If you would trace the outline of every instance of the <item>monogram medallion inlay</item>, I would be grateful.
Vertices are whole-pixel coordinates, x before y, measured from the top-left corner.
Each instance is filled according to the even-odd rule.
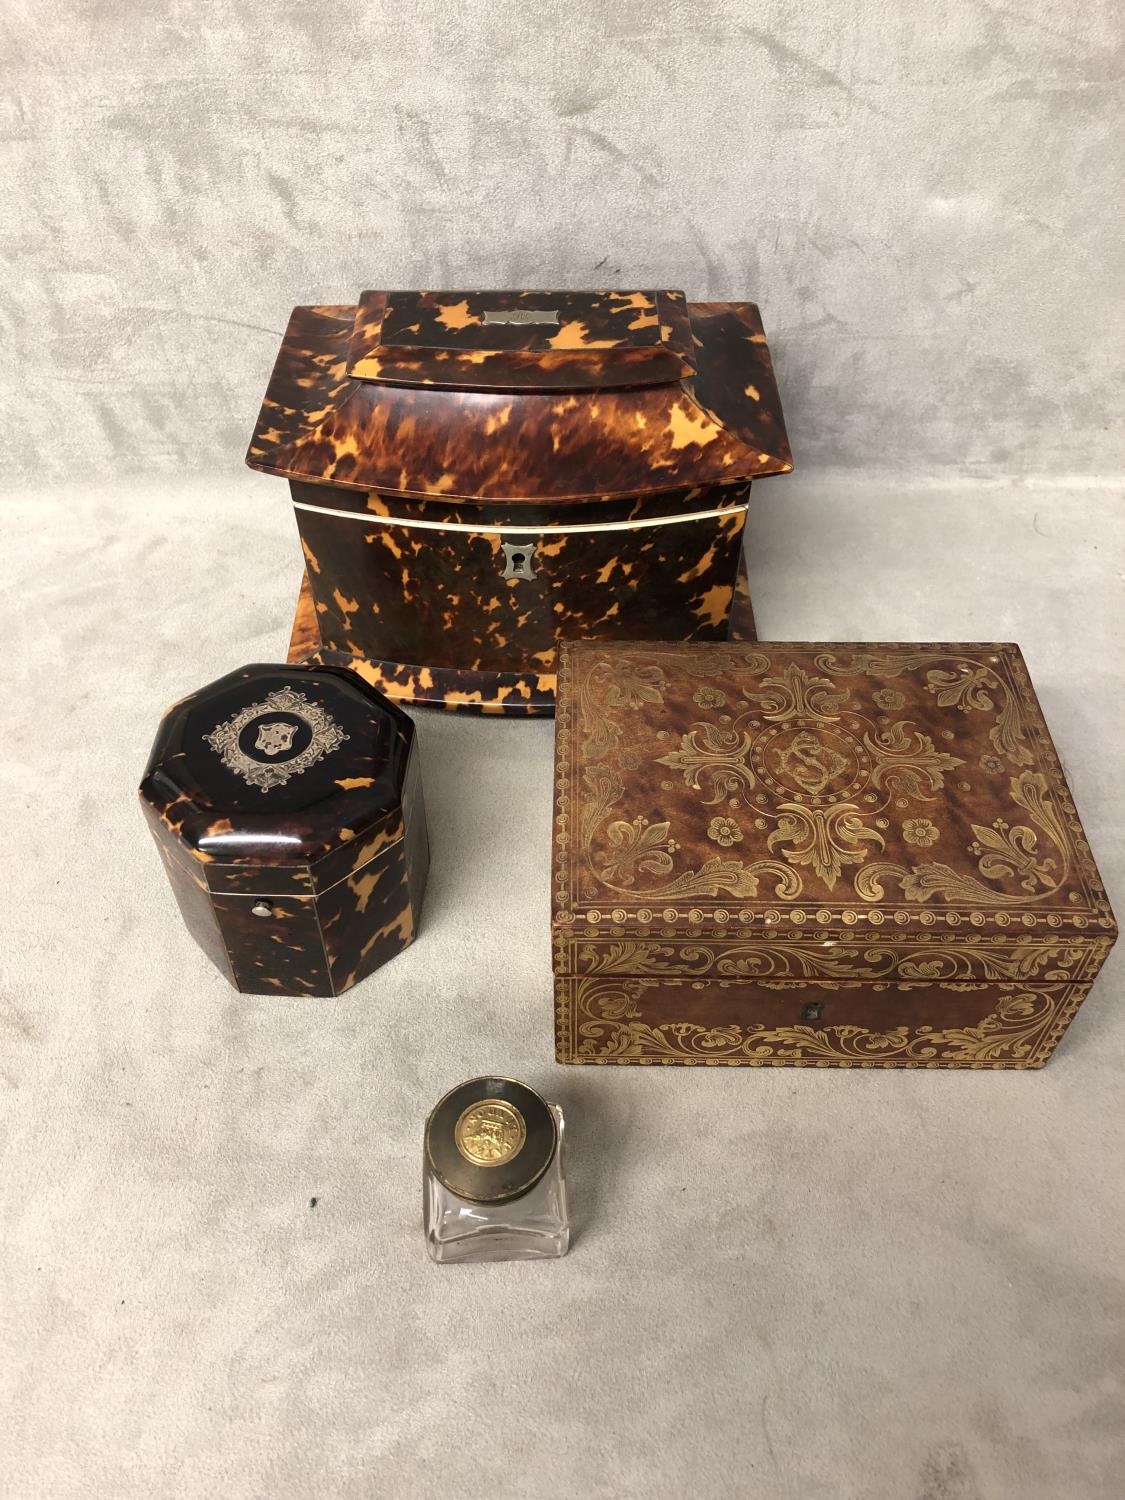
[[[259,724],[255,746],[265,754],[271,756],[277,756],[289,750],[301,726],[297,723],[282,721]]]
[[[261,701],[245,707],[205,736],[206,742],[218,753],[228,770],[265,793],[309,769],[350,738],[322,705],[310,701],[305,695],[287,687],[273,692]]]
[[[779,725],[766,730],[756,742],[751,753],[751,762],[762,782],[773,790],[834,802],[859,790],[866,781],[869,757],[852,735],[842,728],[802,720],[793,725]]]

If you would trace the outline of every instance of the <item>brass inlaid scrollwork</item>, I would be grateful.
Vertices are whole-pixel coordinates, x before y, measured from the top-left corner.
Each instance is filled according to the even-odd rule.
[[[607,939],[575,942],[566,949],[566,970],[584,975],[619,975],[739,978],[753,980],[879,979],[889,977],[932,982],[958,982],[978,977],[992,981],[1068,982],[1080,980],[1095,972],[1105,955],[1105,945],[1052,944],[1041,940],[1001,945],[967,941],[926,946],[907,943],[841,943],[757,941],[707,942],[695,939],[674,944],[645,939]]]
[[[961,759],[949,753],[936,750],[930,737],[917,731],[912,732],[909,723],[899,721],[885,730],[865,735],[864,742],[874,762],[871,774],[871,784],[900,796],[923,799],[932,796],[944,787],[944,774],[964,764]]]
[[[591,903],[603,891],[622,914],[651,907],[669,920],[709,921],[731,897],[775,923],[908,923],[915,932],[942,921],[1002,930],[1012,922],[1105,933],[1114,925],[1019,656],[1004,647],[719,648],[698,651],[641,645],[582,656],[572,706],[562,705],[559,734],[577,749],[561,759],[558,888],[568,902]]]
[[[643,818],[638,817],[631,822],[616,820],[606,825],[605,836],[610,848],[595,853],[594,862],[606,884],[625,886],[633,884],[637,871],[663,875],[672,870],[673,863],[669,846],[670,823],[647,824]]]
[[[767,846],[772,850],[781,844],[786,859],[797,865],[810,865],[830,891],[835,886],[844,865],[862,863],[865,857],[863,842],[875,843],[882,849],[885,842],[878,830],[866,827],[856,806],[845,803],[828,809],[804,807],[787,801],[778,806],[778,827],[767,837]]]
[[[681,771],[685,785],[697,790],[708,790],[711,794],[703,799],[705,804],[715,804],[739,790],[752,790],[757,782],[747,761],[753,738],[750,734],[704,723],[683,734],[680,749],[658,758],[657,763]]]
[[[646,998],[656,982],[640,978],[610,980],[585,978],[559,981],[560,1035],[572,1050],[563,1061],[629,1062],[698,1061],[726,1064],[851,1064],[907,1066],[1035,1067],[1042,1064],[1085,995],[1086,985],[1056,985],[1031,990],[1002,986],[995,1009],[974,1025],[947,1027],[894,1025],[882,1031],[855,1024],[824,1025],[708,1024],[683,1021],[656,1021],[645,1017]],[[819,987],[831,992],[836,986],[829,980]]]
[[[810,675],[797,664],[790,663],[775,674],[763,677],[761,691],[748,690],[747,697],[758,705],[763,718],[770,721],[788,720],[792,718],[805,717],[831,722],[838,720],[841,710],[848,702],[850,695],[847,689],[839,689],[830,678]]]
[[[864,900],[878,902],[884,898],[886,884],[897,883],[908,900],[924,903],[936,895],[952,904],[961,903],[1019,906],[1060,888],[1069,873],[1069,843],[1044,774],[1025,772],[1010,780],[1011,800],[1024,809],[1057,849],[1058,859],[1038,856],[1038,838],[1032,829],[1023,824],[988,828],[973,823],[972,830],[976,837],[969,849],[980,856],[978,866],[982,875],[989,878],[1020,877],[1020,892],[1004,892],[944,863],[921,864],[910,870],[887,862],[868,865],[856,875],[855,889]]]

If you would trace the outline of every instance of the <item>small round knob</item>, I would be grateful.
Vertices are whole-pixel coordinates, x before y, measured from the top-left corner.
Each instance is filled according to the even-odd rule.
[[[258,902],[252,908],[252,914],[258,917],[269,917],[273,915],[272,908],[267,904],[263,902]]]

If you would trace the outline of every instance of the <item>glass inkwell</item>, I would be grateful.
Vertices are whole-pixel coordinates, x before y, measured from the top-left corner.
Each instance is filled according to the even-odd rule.
[[[559,1257],[567,1253],[569,1234],[562,1157],[564,1118],[558,1106],[547,1103],[535,1090],[510,1078],[480,1077],[458,1085],[440,1100],[426,1121],[424,1161],[424,1225],[428,1251],[435,1262],[474,1261],[478,1262]]]

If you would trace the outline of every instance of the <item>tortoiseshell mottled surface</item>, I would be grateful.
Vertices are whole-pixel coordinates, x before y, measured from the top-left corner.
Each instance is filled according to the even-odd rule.
[[[843,1055],[925,1066],[928,1056],[898,1036],[901,1023],[923,1035],[968,1026],[962,996],[990,985],[986,1003],[1006,1006],[1000,1022],[975,1017],[983,1036],[940,1052],[943,1065],[971,1065],[994,1056],[1023,1067],[1045,1060],[1042,1037],[1020,1052],[1048,988],[1064,1008],[1083,998],[1115,940],[1116,926],[1018,647],[992,644],[758,644],[740,647],[565,643],[561,654],[557,738],[553,926],[560,999],[607,994],[604,984],[628,985],[639,1009],[601,1017],[633,1028],[626,1061],[655,1057],[663,1044],[647,1035],[655,1014],[670,1028],[681,1000],[692,1027],[752,1029],[754,1045],[734,1061],[801,1060],[784,1022],[771,1031],[762,998],[830,991]],[[894,1021],[896,1042],[880,1044],[891,996],[909,1008]],[[1053,1013],[1042,1036],[1061,1036]]]
[[[888,1067],[995,1069],[1034,1069],[1045,1065],[1089,991],[1089,985],[966,984],[952,987],[831,981],[822,984],[756,985],[737,980],[617,979],[566,977],[555,979],[557,1061],[564,1063],[721,1066]]]
[[[316,901],[335,994],[341,993],[406,947],[415,936],[415,914],[407,876],[404,844],[402,840],[352,878],[344,879]]]
[[[286,658],[288,662],[295,664],[302,662],[320,648],[322,644],[316,617],[316,609],[306,573],[303,569]]]
[[[624,388],[511,393],[469,388],[407,387],[348,375],[356,307],[295,308],[246,458],[250,466],[289,477],[393,494],[484,500],[589,503],[611,497],[734,482],[791,470],[792,461],[766,341],[756,306],[745,302],[689,305],[697,371],[680,382]]]
[[[233,985],[236,981],[232,965],[208,890],[198,871],[175,844],[174,840],[147,804],[142,804],[184,923],[190,935],[211,961]]]
[[[725,639],[742,541],[744,512],[739,510],[689,524],[636,529],[525,535],[534,577],[505,577],[505,541],[515,548],[525,539],[514,534],[419,530],[342,519],[309,511],[298,512],[304,553],[322,640],[328,650],[398,662],[475,671],[553,671],[558,638]]]
[[[740,551],[728,626],[728,640],[735,642],[753,641],[757,639],[757,633],[744,551]]]
[[[554,712],[555,673],[533,674],[490,673],[405,665],[330,652],[322,649],[313,657],[347,668],[388,697],[417,706],[515,716],[550,715]]]
[[[388,697],[418,706],[464,709],[492,714],[547,715],[554,713],[556,673],[552,671],[539,674],[513,674],[414,667],[340,653],[325,652],[318,624],[317,609],[307,575],[303,572],[288,650],[289,662],[322,661],[352,670]],[[740,554],[728,626],[728,640],[749,642],[757,637],[744,556]]]
[[[554,713],[554,673],[536,674],[473,673],[408,666],[324,650],[318,627],[316,609],[307,575],[303,573],[288,651],[289,662],[321,662],[351,670],[387,697],[416,706],[475,711],[491,714],[548,715]]]
[[[696,362],[683,292],[466,291],[462,292],[373,291],[362,294],[349,344],[349,375],[386,383],[502,390],[600,389],[675,381],[692,374]],[[488,322],[488,313],[547,309],[558,316],[553,322]]]
[[[262,889],[261,866],[257,864],[235,865],[208,862],[201,871],[208,890],[236,895],[254,894]],[[324,879],[322,865],[317,863],[315,880],[312,866],[285,867],[271,864],[269,882],[273,893],[300,896],[315,894],[317,889],[327,883]]]
[[[267,917],[255,916],[253,908],[261,903],[255,897],[212,894],[211,900],[233,970],[236,989],[254,994],[304,995],[326,997],[334,994],[318,919],[316,897],[275,896],[267,902],[272,913]]]
[[[472,532],[386,524],[304,508],[311,486],[294,487],[302,499],[296,512],[316,618],[317,637],[327,650],[361,658],[380,667],[374,686],[404,701],[527,713],[548,712],[553,701],[554,664],[558,637],[590,638],[717,639],[747,633],[748,601],[741,552],[747,485],[689,492],[680,499],[695,512],[721,508],[721,514],[684,523],[574,532]],[[505,578],[506,552],[527,541],[535,577]],[[737,587],[741,619],[732,627],[730,617]]]
[[[405,714],[370,691],[357,674],[330,663],[292,667],[250,667],[221,680],[170,709],[161,726],[141,788],[142,806],[160,850],[186,923],[198,943],[239,990],[255,993],[333,995],[352,985],[411,941],[416,931],[428,865],[428,843],[413,725]],[[240,789],[206,736],[242,704],[257,707],[276,687],[299,684],[306,704],[320,707],[348,727],[345,739],[281,785]],[[281,710],[258,715],[266,723]]]

